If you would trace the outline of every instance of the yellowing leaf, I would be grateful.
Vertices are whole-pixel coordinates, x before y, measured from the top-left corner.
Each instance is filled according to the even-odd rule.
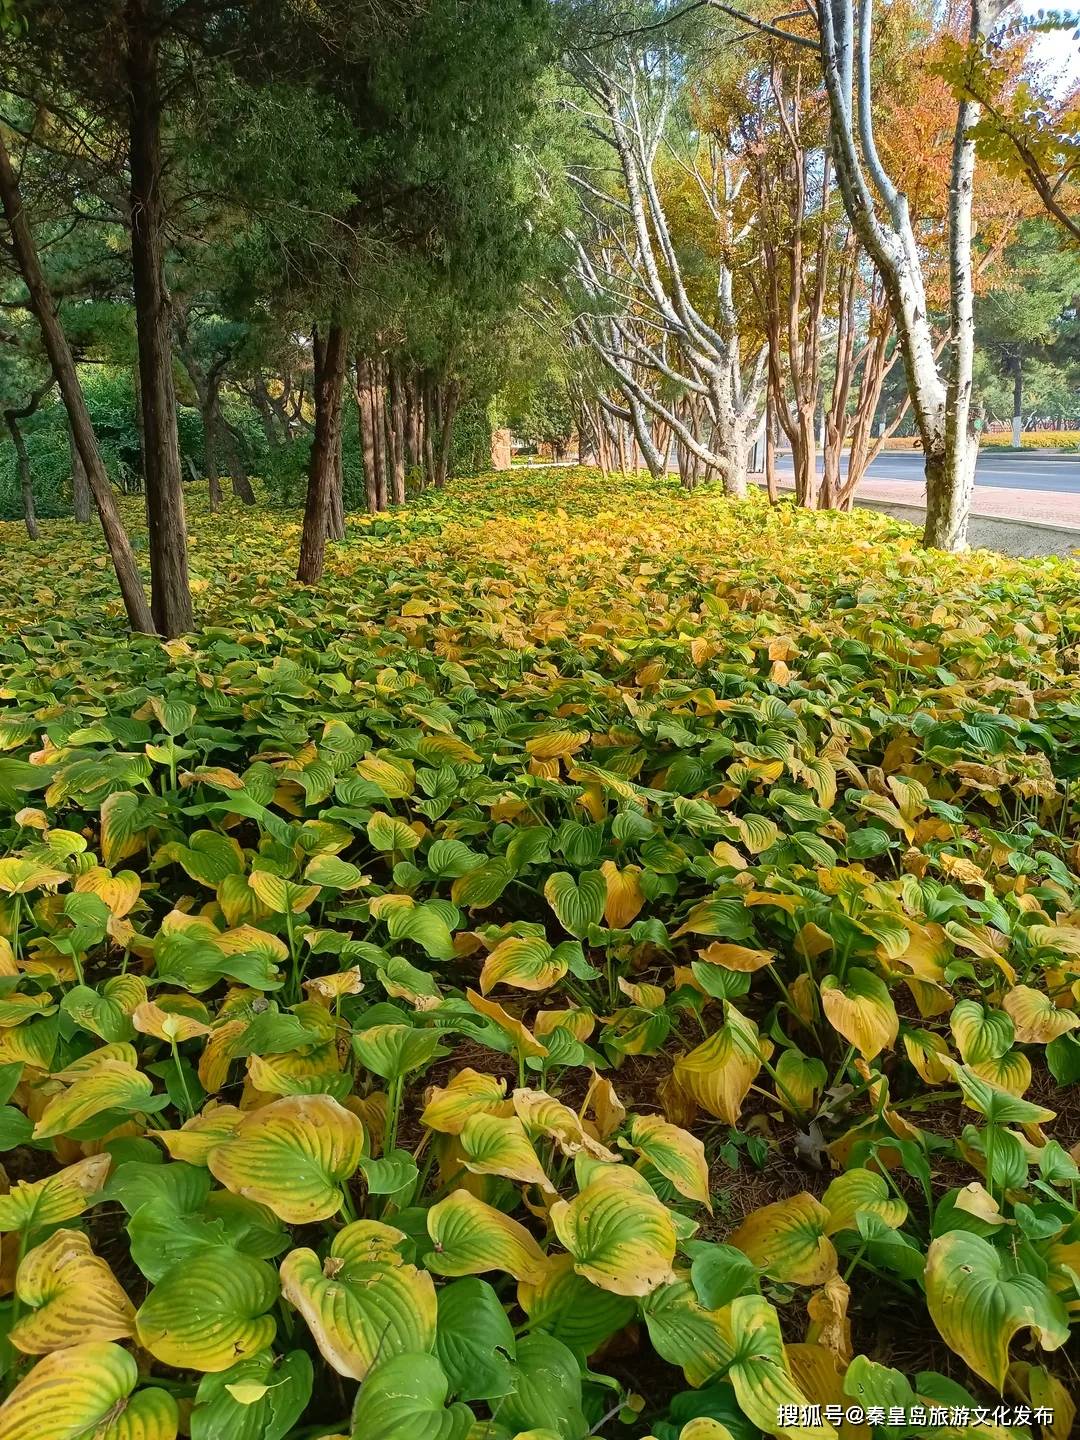
[[[153,1091],[152,1079],[124,1061],[108,1061],[101,1064],[87,1077],[76,1081],[49,1101],[35,1125],[34,1138],[38,1140],[62,1134],[76,1128],[105,1111],[116,1109],[127,1112],[136,1111],[148,1100]]]
[[[967,1231],[953,1230],[931,1242],[926,1267],[927,1307],[942,1338],[984,1380],[1001,1392],[1008,1366],[1008,1348],[1013,1336],[1022,1329],[1030,1329],[1036,1342],[1045,1350],[1056,1350],[1069,1339],[1069,1317],[1061,1300],[1035,1275],[1011,1265],[1008,1258],[986,1240]]]
[[[485,996],[496,984],[505,984],[516,988],[534,992],[545,990],[557,984],[567,974],[568,962],[542,937],[531,936],[527,937],[510,937],[500,942],[487,957],[480,976],[480,990]]]
[[[712,1207],[709,1192],[708,1168],[703,1143],[685,1130],[657,1116],[635,1116],[628,1135],[630,1145],[672,1183],[679,1193],[706,1206],[711,1213]]]
[[[87,1158],[35,1182],[18,1181],[6,1195],[0,1195],[0,1232],[21,1231],[27,1232],[59,1224],[80,1214],[86,1209],[88,1200],[102,1189],[112,1161],[106,1153]]]
[[[761,1068],[763,1055],[768,1042],[762,1040],[755,1024],[729,1004],[726,1008],[724,1025],[688,1054],[676,1061],[673,1074],[680,1087],[704,1110],[731,1125],[737,1124],[742,1103]]]
[[[611,1182],[610,1172],[624,1168],[601,1165],[595,1177],[573,1201],[557,1201],[550,1210],[551,1223],[560,1242],[573,1257],[575,1271],[599,1287],[619,1295],[644,1296],[670,1278],[677,1240],[669,1211],[656,1196]]]
[[[1047,1044],[1061,1035],[1080,1026],[1080,1015],[1056,1007],[1048,995],[1025,985],[1017,985],[1006,994],[1002,1003],[1004,1009],[1013,1020],[1016,1030],[1016,1039],[1023,1044]]]
[[[820,988],[822,1006],[829,1021],[835,1030],[853,1045],[866,1060],[874,1059],[883,1049],[892,1048],[898,1034],[899,1022],[895,1007],[884,983],[872,972],[852,966],[846,973],[843,984],[832,974],[823,978]]]
[[[427,1213],[427,1227],[434,1249],[424,1260],[425,1265],[437,1273],[450,1276],[481,1274],[494,1270],[504,1271],[520,1281],[535,1282],[544,1272],[545,1258],[536,1241],[524,1226],[465,1191],[459,1189],[432,1207]]]
[[[18,1299],[33,1312],[22,1317],[9,1332],[10,1342],[27,1354],[41,1354],[86,1342],[124,1339],[134,1335],[134,1308],[106,1262],[94,1254],[86,1236],[80,1231],[60,1229],[26,1255],[18,1269],[15,1288]]]
[[[435,1290],[429,1274],[403,1262],[401,1250],[406,1235],[390,1226],[367,1220],[350,1223],[335,1236],[326,1259],[323,1263],[311,1249],[293,1250],[281,1264],[282,1294],[301,1312],[324,1357],[338,1374],[363,1381],[377,1356],[381,1361],[398,1354],[430,1352],[434,1343],[437,1313]]]
[[[908,1207],[902,1199],[891,1195],[886,1180],[881,1174],[861,1168],[854,1168],[835,1178],[827,1188],[821,1200],[829,1215],[825,1233],[831,1236],[845,1229],[857,1229],[857,1214],[864,1212],[874,1215],[890,1228],[899,1229],[907,1219]]]
[[[148,1389],[131,1396],[140,1376],[135,1358],[114,1343],[88,1342],[54,1352],[40,1360],[0,1407],[0,1435],[5,1440],[175,1440],[179,1417],[175,1401],[162,1389]]]
[[[224,1141],[208,1152],[207,1163],[214,1176],[232,1192],[265,1205],[290,1224],[301,1224],[326,1219],[337,1213],[342,1204],[341,1183],[353,1175],[359,1165],[363,1147],[363,1127],[357,1116],[326,1094],[292,1096],[271,1102],[247,1115]]]
[[[498,1111],[506,1099],[506,1081],[466,1068],[452,1077],[445,1087],[431,1089],[426,1096],[426,1105],[421,1117],[421,1123],[430,1130],[457,1136],[470,1116],[477,1113]]]
[[[523,1184],[535,1184],[548,1191],[552,1187],[520,1120],[514,1115],[504,1117],[482,1112],[468,1116],[458,1136],[466,1168],[474,1174],[500,1175]]]
[[[775,1280],[802,1285],[823,1285],[837,1270],[836,1251],[827,1236],[830,1212],[807,1191],[786,1199],[760,1208],[751,1213],[728,1239],[728,1243],[740,1249],[765,1273]]]
[[[620,870],[612,860],[602,862],[600,869],[606,883],[607,891],[604,909],[604,920],[610,928],[627,929],[640,912],[646,900],[640,886],[641,869],[637,866],[627,866]]]

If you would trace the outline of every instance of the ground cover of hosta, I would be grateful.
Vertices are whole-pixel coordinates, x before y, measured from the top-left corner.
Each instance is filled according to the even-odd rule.
[[[34,545],[4,526],[0,586],[0,1108],[3,1440],[298,1440],[582,1440],[587,1434],[686,1440],[815,1435],[1068,1436],[1073,1423],[1080,1285],[1080,1029],[1080,573],[1071,563],[922,555],[912,533],[876,516],[818,516],[569,470],[467,480],[376,521],[353,517],[318,593],[292,583],[299,516],[283,510],[191,516],[200,634],[167,644],[127,636],[96,533],[58,522]]]

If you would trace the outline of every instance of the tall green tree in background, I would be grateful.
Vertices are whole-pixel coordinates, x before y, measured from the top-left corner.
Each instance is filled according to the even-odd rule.
[[[1062,246],[1056,230],[1048,221],[1033,221],[1026,224],[1016,242],[1008,250],[1001,280],[980,299],[976,312],[977,333],[982,345],[1012,385],[1012,445],[1019,448],[1023,426],[1025,366],[1033,359],[1048,354],[1064,312],[1080,290],[1080,254]]]

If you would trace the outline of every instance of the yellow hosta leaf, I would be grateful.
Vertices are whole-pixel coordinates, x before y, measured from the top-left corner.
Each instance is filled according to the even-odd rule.
[[[359,1221],[348,1225],[336,1235],[324,1262],[310,1249],[293,1250],[281,1264],[282,1294],[301,1312],[324,1358],[338,1374],[363,1381],[377,1356],[381,1361],[401,1353],[427,1353],[434,1345],[437,1314],[435,1287],[429,1274],[403,1262],[400,1249],[406,1238],[403,1232],[376,1221]]]
[[[884,983],[873,973],[858,967],[850,967],[842,983],[832,974],[823,978],[820,988],[822,1006],[831,1025],[868,1060],[875,1058],[881,1051],[892,1047],[898,1035],[899,1021],[894,1004]]]
[[[1080,1026],[1080,1014],[1057,1008],[1047,994],[1024,985],[1019,985],[1010,990],[1004,997],[1003,1007],[1014,1022],[1017,1040],[1024,1044],[1047,1044],[1061,1035]]]
[[[807,1303],[808,1326],[806,1334],[806,1342],[829,1349],[846,1364],[853,1355],[851,1325],[847,1315],[851,1290],[838,1273],[828,1279],[823,1287],[812,1294]]]
[[[150,1035],[169,1044],[178,1044],[211,1034],[211,1027],[192,1016],[164,1010],[153,1002],[144,1000],[132,1013],[132,1023],[138,1032]]]
[[[565,759],[577,753],[590,739],[589,731],[554,731],[534,737],[526,742],[526,751],[536,759]]]
[[[1027,1056],[1018,1050],[1011,1050],[1004,1055],[978,1064],[974,1064],[970,1067],[976,1075],[994,1085],[1002,1088],[1019,1097],[1024,1097],[1032,1082],[1032,1068]]]
[[[506,1098],[506,1081],[465,1068],[452,1077],[445,1087],[434,1087],[427,1092],[425,1108],[421,1116],[421,1125],[443,1134],[458,1135],[471,1115],[486,1112],[500,1113]]]
[[[474,1174],[500,1175],[523,1184],[534,1184],[545,1190],[553,1189],[520,1120],[516,1115],[502,1117],[481,1112],[469,1116],[459,1133],[459,1140],[466,1168]]]
[[[13,894],[25,894],[37,889],[54,889],[71,878],[67,872],[37,861],[17,856],[0,859],[0,893]]]
[[[212,1174],[233,1193],[264,1204],[289,1224],[311,1223],[335,1215],[342,1206],[341,1184],[357,1170],[363,1150],[364,1129],[359,1118],[326,1094],[292,1096],[275,1101],[245,1116],[235,1130],[206,1156]]]
[[[740,1249],[763,1271],[772,1278],[787,1283],[818,1286],[824,1284],[837,1270],[836,1251],[827,1236],[830,1212],[807,1191],[753,1211],[728,1238],[728,1243]]]
[[[661,1173],[683,1195],[704,1205],[711,1212],[712,1208],[709,1190],[708,1167],[702,1142],[685,1130],[657,1116],[635,1116],[629,1131],[629,1144]]]
[[[701,1108],[730,1125],[737,1124],[741,1106],[767,1055],[768,1042],[762,1039],[755,1024],[729,1004],[725,1007],[725,1024],[691,1052],[675,1061],[674,1075],[678,1084]]]
[[[504,1271],[519,1281],[535,1283],[542,1277],[546,1258],[533,1236],[521,1224],[465,1191],[459,1189],[431,1208],[427,1216],[427,1227],[434,1249],[424,1260],[426,1267],[446,1276],[482,1274],[494,1270]]]
[[[45,1355],[19,1384],[0,1408],[0,1435],[5,1440],[176,1440],[179,1419],[176,1403],[164,1390],[154,1388],[132,1393],[140,1376],[134,1357],[114,1343],[89,1342]]]
[[[125,1339],[134,1335],[134,1308],[106,1262],[94,1254],[86,1236],[80,1231],[60,1229],[26,1255],[18,1269],[15,1288],[19,1300],[33,1312],[20,1319],[9,1333],[10,1342],[27,1354],[41,1354],[85,1342]]]
[[[515,1089],[512,1099],[514,1110],[528,1132],[534,1135],[542,1134],[552,1138],[565,1156],[572,1156],[582,1151],[596,1158],[615,1162],[619,1157],[587,1132],[580,1117],[567,1106],[545,1092],[528,1089]]]
[[[881,1174],[861,1168],[854,1168],[839,1176],[830,1183],[821,1200],[829,1215],[825,1233],[830,1236],[846,1229],[857,1229],[856,1217],[859,1212],[871,1213],[893,1229],[901,1228],[907,1218],[908,1208],[903,1200],[890,1194],[887,1182]]]
[[[640,912],[646,900],[640,886],[641,867],[627,866],[620,871],[613,861],[608,860],[601,864],[600,869],[608,887],[604,910],[605,923],[611,928],[622,929],[628,928]]]
[[[500,942],[487,957],[480,976],[480,990],[485,996],[495,985],[503,984],[531,992],[546,990],[559,983],[567,973],[568,963],[543,937],[530,936],[526,937],[510,937]]]
[[[923,1081],[931,1085],[946,1084],[950,1077],[947,1068],[941,1063],[940,1056],[948,1053],[948,1046],[943,1037],[933,1032],[921,1030],[906,1030],[903,1036],[904,1047],[909,1060]]]
[[[108,1154],[100,1154],[78,1162],[40,1180],[32,1182],[18,1181],[6,1195],[0,1195],[0,1232],[19,1231],[26,1232],[60,1224],[82,1213],[86,1209],[88,1200],[102,1189],[111,1164]]]
[[[470,989],[465,993],[471,1006],[481,1014],[492,1020],[511,1037],[517,1052],[526,1057],[544,1058],[549,1054],[547,1047],[540,1043],[532,1033],[522,1022],[505,1010],[502,1006]]]
[[[752,973],[775,961],[775,955],[772,951],[756,949],[740,945],[720,942],[714,942],[697,952],[697,956],[700,961],[743,973]]]
[[[619,1295],[644,1296],[670,1279],[677,1239],[669,1210],[654,1194],[628,1188],[620,1183],[612,1183],[611,1172],[621,1171],[622,1166],[600,1166],[591,1182],[572,1202],[559,1201],[551,1207],[550,1219],[558,1239],[573,1258],[575,1271],[598,1287]]]
[[[235,1106],[213,1103],[188,1121],[178,1130],[154,1132],[154,1136],[163,1144],[172,1159],[205,1167],[209,1153],[233,1134],[243,1118],[242,1112]]]
[[[785,1346],[785,1353],[793,1379],[801,1392],[822,1406],[838,1407],[843,1412],[851,1406],[851,1399],[843,1389],[849,1357],[837,1354],[834,1350],[817,1343],[798,1343]],[[841,1440],[871,1440],[872,1430],[867,1424],[853,1424],[845,1420],[840,1427]]]
[[[129,1064],[116,1060],[100,1063],[88,1077],[77,1080],[50,1100],[38,1120],[33,1133],[36,1140],[61,1135],[76,1128],[105,1111],[116,1109],[137,1112],[141,1103],[149,1099],[153,1091],[152,1079]]]
[[[600,1140],[606,1142],[619,1129],[626,1117],[626,1110],[609,1079],[594,1072],[581,1113],[586,1114],[591,1111],[597,1135]]]

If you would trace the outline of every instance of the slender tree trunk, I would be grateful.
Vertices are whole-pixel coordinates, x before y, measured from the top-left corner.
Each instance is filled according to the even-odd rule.
[[[164,210],[158,34],[161,19],[157,0],[127,0],[126,13],[131,195],[130,199],[132,269],[141,387],[152,611],[157,630],[168,639],[192,630],[194,622],[188,575],[186,527],[173,378],[170,309],[164,274]]]
[[[441,427],[438,450],[436,457],[435,483],[438,488],[444,488],[448,478],[453,436],[453,427],[460,397],[460,387],[457,381],[450,381],[444,386],[440,415]]]
[[[371,408],[373,447],[375,460],[375,482],[377,507],[380,512],[388,508],[388,474],[389,468],[387,419],[383,361],[378,357],[371,364]]]
[[[393,462],[391,484],[393,504],[404,504],[406,497],[406,428],[405,391],[398,363],[392,360],[389,369],[390,406],[390,427],[392,435],[392,452]]]
[[[39,536],[29,459],[20,427],[15,412],[9,409],[5,411],[5,421],[15,448],[24,520],[28,536],[32,540],[37,540]]]
[[[317,365],[315,379],[315,426],[310,458],[307,494],[297,578],[303,584],[315,584],[322,576],[335,482],[336,459],[342,415],[341,401],[348,344],[347,331],[339,324],[332,324],[328,330],[325,343],[317,347]]]
[[[771,504],[778,504],[779,495],[776,465],[776,422],[770,384],[766,404],[765,447],[765,474],[767,495]]]
[[[328,538],[336,542],[344,541],[345,537],[344,500],[343,492],[344,484],[342,442],[342,423],[339,422],[333,464],[334,469],[328,530]]]
[[[377,476],[377,459],[372,398],[372,363],[368,357],[357,356],[355,363],[355,386],[358,415],[358,434],[364,477],[366,507],[369,514],[376,514],[379,510],[379,496]]]
[[[57,310],[43,274],[2,130],[0,125],[0,198],[9,227],[16,262],[28,293],[30,306],[41,329],[43,345],[66,408],[74,439],[93,496],[132,630],[153,633],[154,624],[130,545],[101,459],[72,354],[57,316]]]
[[[216,373],[211,373],[205,385],[201,408],[203,431],[203,455],[204,467],[207,477],[210,509],[212,513],[219,509],[221,501],[221,491],[217,447],[219,411],[219,381]]]
[[[86,468],[75,442],[70,422],[67,427],[72,483],[73,516],[78,524],[89,524],[91,519],[92,498],[87,480]]]
[[[1021,355],[1017,352],[1012,358],[1013,392],[1012,445],[1014,449],[1020,448],[1022,441],[1023,389],[1023,367]]]
[[[219,416],[221,422],[219,431],[225,452],[226,462],[233,494],[237,498],[246,506],[256,505],[256,497],[244,464],[237,438],[227,420]]]
[[[428,375],[423,384],[423,462],[425,487],[434,483],[436,471],[435,460],[436,437],[439,430],[438,401],[437,391],[433,378]]]

